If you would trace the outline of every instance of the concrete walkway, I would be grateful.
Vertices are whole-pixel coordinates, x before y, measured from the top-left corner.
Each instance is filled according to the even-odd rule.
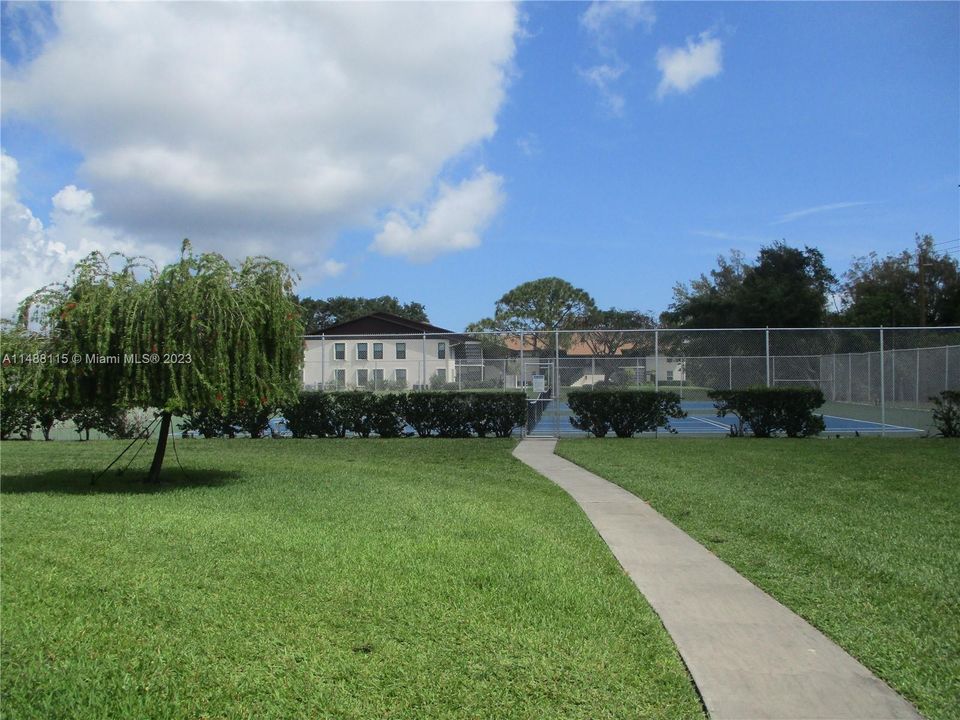
[[[553,454],[555,440],[524,439],[517,447],[513,455],[566,490],[580,505],[630,577],[655,610],[675,642],[701,694],[711,719],[785,719],[862,720],[921,717],[914,708],[843,650],[801,618],[756,587],[633,494]]]

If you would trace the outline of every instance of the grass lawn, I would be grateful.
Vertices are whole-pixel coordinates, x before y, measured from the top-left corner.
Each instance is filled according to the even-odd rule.
[[[2,444],[2,705],[4,718],[589,718],[704,718],[697,695],[672,643],[653,613],[569,496],[510,457],[512,441],[198,440],[176,442],[190,481],[183,479],[168,446],[167,482],[156,488],[114,476],[89,486],[90,472],[104,467],[124,444],[120,442]]]
[[[680,438],[659,442],[647,440],[562,440],[557,453],[634,492],[763,589],[818,627],[911,701],[930,719],[956,718],[960,702],[960,442],[939,439],[753,440]]]

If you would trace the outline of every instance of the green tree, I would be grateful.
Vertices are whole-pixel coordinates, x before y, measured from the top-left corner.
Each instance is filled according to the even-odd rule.
[[[853,326],[876,326],[951,325],[960,324],[960,268],[956,259],[937,251],[932,236],[917,236],[915,251],[905,250],[899,254],[880,257],[875,253],[856,259],[847,273],[841,286],[842,308],[841,319],[845,324]],[[923,290],[920,281],[920,258],[923,262]]]
[[[737,326],[734,318],[736,311],[735,294],[742,284],[747,265],[741,252],[734,249],[728,258],[717,256],[717,268],[710,271],[709,276],[702,274],[688,286],[679,282],[673,289],[674,299],[667,311],[661,314],[661,321],[664,325],[680,327],[701,327],[708,328]]]
[[[154,409],[160,411],[160,434],[148,479],[158,480],[173,414],[204,408],[233,412],[294,400],[301,381],[303,323],[293,293],[294,277],[285,265],[264,257],[249,258],[236,267],[218,254],[194,254],[185,240],[179,261],[159,270],[145,260],[93,253],[77,264],[68,282],[44,288],[26,300],[54,353],[72,358],[68,363],[46,364],[47,371],[33,375],[33,396],[73,407],[112,407]]]
[[[0,439],[7,439],[16,433],[24,439],[29,439],[38,420],[35,402],[30,389],[36,384],[35,375],[41,370],[39,361],[41,354],[46,355],[46,349],[42,337],[4,319],[0,328],[0,353],[2,353],[2,365],[0,365]]]
[[[531,340],[533,350],[553,346],[553,330],[575,329],[583,326],[584,318],[597,309],[593,298],[584,290],[556,277],[548,277],[523,283],[504,294],[496,303],[493,318],[486,318],[468,326],[468,332],[483,329],[495,329],[502,332],[518,333],[522,330],[532,331]]]
[[[337,296],[324,299],[303,298],[299,301],[303,311],[303,316],[307,334],[320,334],[328,327],[376,312],[390,313],[411,320],[422,322],[429,322],[424,305],[414,302],[401,303],[395,296],[384,296],[372,298]]]
[[[689,286],[679,285],[674,289],[674,301],[661,317],[664,324],[685,327],[721,328],[726,327],[820,327],[828,321],[828,299],[836,281],[819,250],[807,247],[801,250],[779,242],[761,249],[754,264],[746,264],[741,253],[734,251],[728,259],[718,257],[718,267],[707,276],[703,275]]]
[[[631,330],[656,328],[656,323],[652,315],[638,311],[612,308],[605,310],[595,310],[585,317],[583,321],[584,334],[583,339],[590,349],[593,355],[606,356],[613,356],[619,351],[624,351],[636,344],[637,334],[628,332]]]
[[[760,250],[757,264],[745,270],[742,284],[734,294],[737,319],[746,327],[776,326],[785,327],[819,327],[827,324],[829,296],[836,283],[836,278],[826,265],[822,253],[814,248],[795,249],[781,242]]]

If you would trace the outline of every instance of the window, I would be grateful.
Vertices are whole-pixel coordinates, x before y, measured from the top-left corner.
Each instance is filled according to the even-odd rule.
[[[666,377],[667,381],[673,381],[674,379],[674,373],[671,369],[666,372]]]
[[[335,349],[335,360],[345,360],[345,343],[335,343],[334,347]]]
[[[396,342],[396,359],[401,360],[406,358],[406,343],[400,342]]]
[[[397,368],[395,371],[395,380],[400,387],[406,387],[407,377],[407,370],[402,368]]]
[[[445,383],[447,376],[446,369],[438,369],[436,372],[437,381],[440,383]]]
[[[365,343],[357,343],[357,360],[368,360],[368,344],[364,342]]]
[[[445,359],[446,355],[446,343],[440,340],[437,347],[437,359]]]
[[[373,360],[383,360],[383,342],[380,343],[373,343]]]
[[[357,387],[366,387],[368,383],[368,370],[364,369],[359,369],[356,371],[357,383]]]
[[[384,372],[383,368],[373,369],[373,386],[375,390],[383,388],[384,384]]]
[[[345,387],[346,382],[345,369],[336,369],[334,372],[334,381],[335,387],[340,388]]]

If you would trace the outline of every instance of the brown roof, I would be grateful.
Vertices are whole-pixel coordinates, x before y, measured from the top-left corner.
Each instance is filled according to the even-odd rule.
[[[432,324],[408,319],[394,314],[383,312],[376,312],[325,328],[321,334],[325,336],[346,336],[403,335],[411,337],[422,337],[425,332],[429,336],[445,336],[452,342],[461,342],[467,337],[455,334],[451,331]]]

